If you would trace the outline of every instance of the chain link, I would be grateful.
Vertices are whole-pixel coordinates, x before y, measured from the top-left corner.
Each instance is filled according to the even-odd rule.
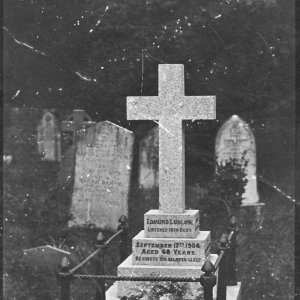
[[[134,276],[136,277],[128,276],[117,276],[109,275],[79,274],[73,275],[75,274],[65,273],[60,273],[60,275],[66,276],[68,275],[74,277],[72,278],[81,279],[100,279],[116,281],[157,281],[157,282],[161,281],[180,282],[200,282],[200,278],[196,278],[170,277],[152,277]]]

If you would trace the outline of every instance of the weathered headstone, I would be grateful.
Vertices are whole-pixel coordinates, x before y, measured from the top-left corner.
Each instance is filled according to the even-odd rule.
[[[62,258],[66,256],[71,256],[71,253],[55,247],[48,245],[44,245],[46,246],[42,246],[23,250],[24,256],[24,262],[29,266],[33,268],[37,268],[43,270],[45,269],[52,273],[58,272],[59,268],[59,264]]]
[[[72,183],[74,178],[75,163],[76,143],[76,137],[79,130],[97,124],[91,118],[84,110],[78,109],[74,109],[72,113],[68,116],[66,120],[61,122],[61,130],[63,134],[62,152],[61,166],[57,178],[57,186],[65,187]]]
[[[38,151],[43,161],[61,161],[61,151],[60,134],[59,129],[56,123],[55,115],[49,111],[45,112],[39,125],[37,128],[37,139]]]
[[[80,130],[82,128],[86,128],[88,127],[96,124],[96,122],[92,121],[91,117],[83,110],[79,109],[74,109],[72,113],[68,116],[66,120],[61,122],[61,131],[72,135],[73,144],[75,144],[76,131]]]
[[[160,206],[159,210],[151,210],[144,215],[144,229],[133,240],[133,254],[126,259],[118,268],[118,276],[161,276],[184,277],[199,277],[202,273],[201,268],[210,251],[210,231],[199,231],[199,210],[185,210],[184,152],[184,136],[182,124],[182,120],[195,119],[215,119],[215,96],[184,96],[184,72],[183,65],[159,65],[159,97],[127,97],[127,113],[128,119],[141,120],[158,120],[159,126],[159,198]],[[118,282],[118,296],[121,297],[136,289],[148,289],[156,283],[144,282]],[[199,284],[188,283],[188,291],[182,299],[195,298],[200,289]]]
[[[158,187],[158,182],[159,178],[158,171],[159,170],[158,165],[159,161],[158,156],[158,126],[153,127],[147,135],[140,141],[139,146],[139,183],[142,189],[150,189]]]
[[[105,120],[86,130],[80,130],[77,140],[75,178],[71,209],[72,218],[69,222],[69,226],[93,226],[104,229],[112,230],[116,230],[120,216],[124,215],[128,216],[128,197],[131,173],[133,142],[134,138],[132,132]]]
[[[220,128],[216,138],[215,151],[218,163],[222,164],[222,163],[230,160],[231,159],[235,159],[241,162],[243,157],[248,164],[245,170],[247,179],[248,181],[245,187],[245,192],[243,195],[243,205],[254,205],[258,203],[259,199],[257,189],[256,166],[256,145],[254,136],[248,124],[236,115],[234,115],[226,121]]]

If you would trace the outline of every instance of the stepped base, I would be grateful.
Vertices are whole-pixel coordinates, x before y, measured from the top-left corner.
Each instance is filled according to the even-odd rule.
[[[153,210],[148,211],[144,216],[144,225],[145,237],[150,238],[172,238],[170,237],[179,238],[194,238],[198,235],[199,231],[199,210],[186,210],[182,213],[178,214],[170,213],[164,213],[159,210]]]
[[[118,276],[150,276],[157,277],[161,276],[182,277],[193,277],[198,278],[204,273],[200,270],[202,266],[173,266],[133,265],[132,260],[132,254],[124,262],[118,266]],[[146,294],[151,290],[153,286],[158,284],[158,282],[141,282],[121,281],[117,283],[117,296],[120,298],[126,295],[131,295],[141,294],[144,290]],[[189,282],[187,283],[180,283],[187,288],[187,292],[182,299],[187,300],[195,299],[195,298],[203,289],[200,283],[196,282],[196,283]],[[210,254],[209,257],[213,264],[216,260],[218,255]],[[216,285],[213,292],[216,294]]]
[[[145,231],[142,231],[132,239],[133,256],[133,265],[178,266],[202,266],[210,250],[210,244],[211,240],[210,231],[200,231],[195,238],[149,238],[145,237]]]
[[[226,299],[229,300],[241,300],[241,284],[239,281],[238,284],[235,286],[228,286],[227,288]],[[120,300],[120,297],[117,296],[118,283],[116,281],[106,292],[106,300]],[[214,292],[214,296],[213,298],[214,300],[216,299],[216,295]]]

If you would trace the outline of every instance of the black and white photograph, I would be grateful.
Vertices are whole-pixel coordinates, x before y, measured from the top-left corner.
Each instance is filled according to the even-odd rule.
[[[295,268],[300,256],[295,253],[295,226],[297,202],[295,192],[296,166],[296,65],[295,0],[3,0],[3,222],[3,300],[291,300],[300,298],[300,290],[296,286]]]

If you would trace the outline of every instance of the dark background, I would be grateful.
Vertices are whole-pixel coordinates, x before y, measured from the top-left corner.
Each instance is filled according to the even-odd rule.
[[[59,121],[64,120],[75,108],[83,108],[96,122],[108,120],[134,131],[137,143],[154,126],[153,122],[127,122],[126,117],[126,95],[157,95],[157,72],[159,63],[173,63],[184,64],[186,95],[217,95],[217,121],[185,122],[186,136],[186,178],[189,185],[198,184],[205,187],[214,172],[213,166],[206,161],[214,158],[214,144],[217,130],[232,114],[237,114],[249,124],[256,138],[257,150],[257,174],[290,195],[294,194],[295,95],[294,78],[294,2],[289,0],[265,1],[246,0],[236,1],[189,1],[127,0],[123,1],[69,0],[60,1],[32,0],[4,0],[4,153],[14,156],[10,166],[4,166],[4,273],[6,299],[35,299],[39,289],[39,278],[35,280],[22,265],[22,249],[47,243],[58,245],[64,240],[59,232],[65,225],[70,197],[71,187],[64,190],[56,189],[56,176],[60,167],[58,163],[42,163],[36,152],[36,129],[44,108],[54,109]],[[253,248],[244,251],[240,275],[245,276],[247,299],[263,299],[262,294],[268,295],[266,299],[284,299],[287,294],[291,295],[293,259],[289,256],[293,244],[293,204],[272,189],[259,182],[259,191],[264,202],[269,203],[264,230],[260,235],[252,234]],[[83,258],[90,248],[90,241],[79,247],[78,243],[82,236],[74,238],[71,234],[66,246],[74,245],[79,257]],[[143,210],[158,202],[155,192],[146,199],[148,207],[134,210],[141,219]],[[142,195],[132,186],[132,206]],[[257,257],[261,254],[258,263],[264,271],[257,273],[257,265],[251,261],[252,256]],[[132,234],[141,226],[141,220],[137,217]],[[15,107],[21,108],[18,114],[13,113]],[[134,172],[138,169],[136,158]],[[274,269],[276,276],[270,277]]]

